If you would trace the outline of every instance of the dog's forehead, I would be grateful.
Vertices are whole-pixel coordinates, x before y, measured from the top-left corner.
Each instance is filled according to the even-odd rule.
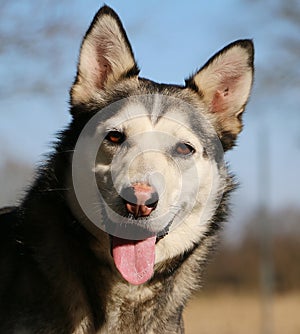
[[[177,133],[183,131],[198,132],[195,120],[196,119],[204,118],[201,114],[201,110],[197,109],[193,106],[178,98],[157,94],[147,94],[149,95],[136,96],[128,98],[122,103],[113,117],[109,117],[105,123],[107,128],[124,130],[128,133],[139,133],[149,131],[171,131]]]

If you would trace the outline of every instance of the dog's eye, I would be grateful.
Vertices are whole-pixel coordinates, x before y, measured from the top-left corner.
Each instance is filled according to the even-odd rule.
[[[175,152],[179,155],[185,155],[183,156],[192,155],[195,151],[195,150],[191,145],[183,143],[178,143],[175,148]]]
[[[120,144],[124,142],[125,138],[125,137],[124,133],[117,131],[111,131],[106,135],[105,139],[111,142],[112,143],[116,144]]]

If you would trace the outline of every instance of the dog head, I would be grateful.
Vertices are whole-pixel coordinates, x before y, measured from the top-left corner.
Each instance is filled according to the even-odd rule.
[[[159,84],[139,77],[139,70],[125,31],[116,13],[105,5],[96,15],[82,42],[76,78],[71,90],[71,110],[74,124],[84,119],[86,124],[79,137],[73,159],[73,180],[78,201],[89,218],[112,236],[115,263],[122,275],[133,284],[143,283],[151,277],[154,263],[176,255],[188,248],[207,231],[208,223],[213,215],[228,184],[228,176],[223,160],[223,152],[231,148],[242,128],[242,116],[251,90],[253,74],[253,43],[249,40],[239,40],[229,45],[216,54],[198,71],[185,81],[185,86]],[[133,253],[141,253],[138,260]]]

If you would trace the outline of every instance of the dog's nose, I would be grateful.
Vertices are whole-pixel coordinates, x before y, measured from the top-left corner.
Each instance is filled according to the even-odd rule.
[[[158,202],[159,197],[158,194],[154,188],[148,184],[140,183],[136,183],[130,187],[126,188],[122,191],[121,196],[124,199],[126,210],[130,213],[136,218],[141,217],[145,217],[149,216],[156,207]]]

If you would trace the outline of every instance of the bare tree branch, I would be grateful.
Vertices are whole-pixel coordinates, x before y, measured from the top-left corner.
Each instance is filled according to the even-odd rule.
[[[64,9],[66,3],[56,0],[39,2],[26,0],[22,1],[22,5],[18,4],[16,9],[16,2],[1,0],[0,23],[0,60],[2,64],[11,64],[8,66],[4,66],[1,70],[0,97],[3,99],[18,94],[50,94],[55,92],[61,78],[62,72],[61,70],[66,62],[66,52],[62,50],[72,37],[79,35],[77,24],[76,16],[70,1],[70,10],[67,16]]]

